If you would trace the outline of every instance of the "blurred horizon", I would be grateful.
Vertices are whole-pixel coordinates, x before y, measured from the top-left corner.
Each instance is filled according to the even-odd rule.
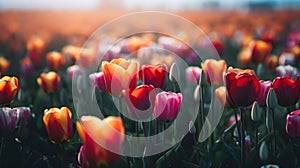
[[[0,3],[0,11],[21,10],[21,11],[34,10],[64,11],[81,10],[123,10],[165,10],[176,11],[203,10],[207,9],[232,10],[242,10],[256,8],[265,8],[277,10],[286,9],[300,9],[300,1],[296,0],[243,0],[239,1],[231,0],[201,0],[203,1],[195,0],[178,0],[174,1],[168,0],[144,0],[142,4],[139,0],[84,0],[84,4],[82,0],[25,0],[27,1],[21,0],[2,0]]]

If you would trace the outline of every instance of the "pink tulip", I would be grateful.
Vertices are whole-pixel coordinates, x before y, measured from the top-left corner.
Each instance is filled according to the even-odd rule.
[[[186,75],[186,79],[188,83],[194,84],[198,84],[199,82],[202,70],[202,69],[196,66],[192,66],[188,67],[185,71]]]
[[[289,136],[294,138],[295,137],[300,138],[300,110],[295,110],[297,111],[294,111],[287,115],[286,122],[286,131]]]
[[[182,101],[182,94],[180,93],[177,94],[172,92],[162,92],[158,94],[157,95],[155,100],[154,111],[154,115],[157,120],[164,122],[171,121],[175,120],[179,112]]]
[[[93,73],[89,75],[90,84],[94,87],[96,87],[101,91],[106,91],[105,80],[104,81],[104,76],[103,72],[99,72],[97,73]]]
[[[18,112],[16,110],[6,107],[2,108],[0,108],[0,132],[12,132],[16,127],[20,120],[20,116]]]
[[[260,85],[260,90],[257,98],[256,99],[256,100],[260,106],[264,106],[262,107],[266,106],[266,98],[268,93],[270,89],[271,87],[272,89],[272,81],[265,81],[261,80],[259,81]]]

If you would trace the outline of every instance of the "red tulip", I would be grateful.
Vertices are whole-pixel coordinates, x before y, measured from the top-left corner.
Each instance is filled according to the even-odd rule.
[[[182,101],[182,94],[180,93],[177,94],[172,92],[162,92],[156,95],[156,96],[154,108],[154,115],[156,119],[163,122],[172,121],[176,119],[179,112]]]
[[[118,58],[120,59],[115,59],[110,62],[104,61],[102,63],[102,72],[104,73],[104,77],[107,90],[110,94],[114,96],[119,97],[122,95],[122,90],[125,89],[129,88],[132,90],[136,87],[138,76],[137,74],[139,66],[138,62],[130,60],[126,60],[122,58]]]
[[[11,77],[5,76],[0,79],[0,104],[11,104],[9,103],[13,102],[14,98],[16,95],[19,89],[18,78],[14,77]]]
[[[270,89],[271,87],[272,89],[272,82],[270,81],[265,81],[261,80],[259,81],[260,85],[260,91],[258,97],[256,99],[257,103],[261,106],[265,107],[266,105],[266,98],[268,93]]]
[[[166,74],[168,73],[168,69],[166,65],[164,64],[159,64],[155,66],[149,65],[144,65],[142,66],[140,71],[139,72],[139,77],[143,82],[146,85],[152,85],[156,88],[160,88],[160,89],[164,90],[166,86]]]
[[[45,41],[37,37],[33,37],[35,38],[31,38],[27,43],[27,45],[26,45],[29,57],[31,60],[34,66],[40,68],[43,64],[43,57],[44,51],[46,46]]]
[[[56,108],[46,109],[44,112],[43,121],[45,125],[48,135],[48,136],[52,143],[57,143],[65,141],[70,139],[73,135],[73,131],[72,120],[71,118],[72,114],[70,110],[66,107],[62,107],[61,109]]]
[[[45,93],[53,93],[57,91],[58,91],[60,83],[60,78],[58,74],[52,71],[47,73],[42,73],[38,79],[37,80],[38,85],[40,86]]]
[[[140,119],[144,119],[148,118],[152,114],[154,103],[155,98],[156,94],[153,86],[151,85],[143,85],[139,86],[132,91],[131,90],[131,93],[129,89],[125,90],[123,90],[123,94],[130,112],[131,114],[132,112],[134,116]]]
[[[227,93],[231,103],[235,106],[240,107],[245,107],[250,105],[254,102],[257,97],[259,93],[260,88],[260,84],[257,78],[252,74],[244,72],[239,73],[231,72],[227,72],[225,76],[226,87]]]
[[[300,138],[300,110],[295,110],[297,111],[294,111],[288,114],[286,118],[286,131],[289,136],[295,138]]]
[[[82,167],[94,167],[107,166],[112,163],[118,161],[120,156],[118,155],[121,151],[124,138],[124,127],[121,118],[117,117],[108,117],[102,120],[96,117],[92,116],[82,116],[81,119],[81,123],[77,122],[76,124],[78,132],[83,143],[78,156],[78,160]]]
[[[296,104],[299,99],[300,89],[300,78],[298,75],[295,81],[290,78],[286,77],[277,77],[273,82],[273,87],[278,99],[278,104],[285,107],[290,106]]]
[[[212,42],[213,45],[216,49],[220,57],[222,57],[224,53],[224,49],[223,44],[221,41],[217,40],[216,40]]]

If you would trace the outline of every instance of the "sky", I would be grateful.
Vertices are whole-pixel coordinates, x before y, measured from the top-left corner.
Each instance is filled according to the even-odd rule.
[[[269,2],[271,1],[275,4],[280,7],[285,6],[300,7],[300,0],[237,0],[176,0],[0,0],[0,10],[8,10],[12,9],[17,10],[70,10],[90,10],[99,8],[105,6],[112,8],[117,6],[126,9],[149,9],[147,10],[156,9],[181,10],[184,9],[196,9],[200,8],[202,4],[209,2],[214,1],[218,2],[223,8],[233,8],[238,7],[244,3],[251,2]]]

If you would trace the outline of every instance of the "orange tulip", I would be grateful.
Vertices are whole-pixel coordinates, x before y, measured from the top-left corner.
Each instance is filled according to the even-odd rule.
[[[37,80],[38,85],[42,88],[45,93],[53,93],[57,91],[58,91],[60,83],[60,78],[58,74],[52,71],[51,71],[47,73],[42,73],[38,79]]]
[[[252,54],[251,58],[253,62],[257,63],[264,62],[265,58],[269,55],[272,49],[272,46],[270,44],[263,41],[256,41],[254,42],[253,43]]]
[[[75,63],[79,56],[80,52],[80,47],[72,46],[73,45],[70,45],[63,47],[62,52],[65,57],[69,60],[69,64],[71,65],[75,64]]]
[[[1,74],[5,74],[7,71],[10,65],[10,61],[9,61],[3,57],[0,57],[0,72]]]
[[[14,77],[5,76],[0,79],[0,104],[8,104],[12,102],[13,102],[14,98],[16,95],[18,91],[19,87],[18,82],[18,78]]]
[[[215,92],[216,96],[220,104],[224,107],[229,107],[228,103],[226,99],[226,88],[225,86],[221,86],[219,87],[215,90]]]
[[[241,65],[245,67],[249,66],[251,62],[251,49],[248,48],[248,47],[244,47],[246,48],[243,48],[240,52],[238,56],[238,60]]]
[[[106,87],[109,93],[114,96],[119,97],[121,96],[123,88],[124,89],[128,89],[128,88],[132,91],[136,86],[138,78],[138,73],[139,66],[138,62],[129,60],[126,60],[122,58],[117,58],[119,59],[114,59],[110,62],[104,61],[102,63],[102,70],[104,74],[104,76]]]
[[[275,70],[278,65],[278,57],[274,55],[270,56],[265,59],[265,64],[267,69],[273,71]]]
[[[78,132],[80,137],[83,142],[83,146],[81,148],[78,158],[80,164],[84,167],[99,167],[104,165],[108,165],[117,161],[121,157],[117,154],[120,153],[124,139],[125,133],[124,126],[123,126],[121,118],[117,117],[108,117],[102,120],[96,117],[92,116],[82,116],[81,119],[81,123],[77,122],[76,124]]]
[[[219,60],[219,61],[211,59],[207,59],[204,63],[201,63],[202,68],[206,74],[207,82],[212,85],[219,85],[223,84],[223,76],[226,70],[226,68],[227,66],[225,61],[223,60]]]
[[[64,57],[61,53],[57,52],[53,51],[55,52],[49,52],[46,57],[47,57],[47,63],[50,70],[52,70],[59,71],[63,66],[65,62],[65,58]]]
[[[62,107],[61,109],[57,108],[46,109],[44,112],[43,121],[45,125],[48,135],[48,136],[52,143],[57,143],[65,141],[70,139],[73,135],[73,129],[71,117],[72,115],[71,111],[66,107]]]
[[[242,69],[230,67],[227,69],[227,72],[242,73],[246,73],[250,74],[255,75],[255,71],[251,69]]]
[[[45,41],[37,37],[33,37],[35,38],[31,38],[27,43],[27,49],[29,57],[30,58],[32,62],[35,67],[41,67],[43,63],[43,57],[44,51],[46,46]]]

